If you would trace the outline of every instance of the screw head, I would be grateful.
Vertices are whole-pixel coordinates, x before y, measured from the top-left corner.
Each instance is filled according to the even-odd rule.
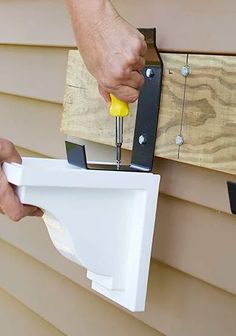
[[[147,143],[147,139],[145,135],[140,135],[139,140],[139,144],[142,145],[146,144]]]
[[[190,67],[187,65],[186,65],[182,67],[181,72],[182,76],[187,77],[189,76],[190,72]]]
[[[149,78],[153,78],[155,75],[154,71],[152,70],[154,69],[148,68],[146,71],[146,77]]]
[[[179,136],[176,136],[176,145],[180,146],[183,145],[184,141],[183,137],[181,135],[177,135]]]

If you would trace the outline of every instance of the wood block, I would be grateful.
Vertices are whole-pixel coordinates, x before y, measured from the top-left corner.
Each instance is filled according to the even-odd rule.
[[[115,120],[108,114],[108,106],[101,97],[98,91],[96,81],[88,72],[84,64],[78,51],[70,51],[67,76],[67,80],[64,103],[64,112],[62,120],[62,131],[68,135],[74,136],[101,143],[110,145],[114,145],[115,137]],[[161,110],[159,121],[156,155],[173,159],[177,159],[178,155],[178,149],[175,143],[175,137],[179,133],[182,114],[182,109],[185,79],[181,75],[179,70],[186,62],[186,55],[181,55],[163,54],[162,56],[165,64]],[[130,104],[130,115],[124,121],[124,141],[123,148],[128,149],[132,149],[133,136],[136,114],[137,104]]]
[[[229,173],[236,174],[236,100],[235,96],[236,80],[236,57],[230,56],[196,55],[161,53],[164,64],[163,84],[155,155],[161,157],[184,162]],[[115,122],[108,112],[108,107],[99,94],[96,81],[88,72],[82,60],[78,51],[70,51],[69,58],[66,89],[64,103],[64,112],[62,120],[62,131],[66,134],[109,145],[114,145],[115,139]],[[130,116],[124,119],[124,140],[123,149],[132,149],[133,135],[137,104],[132,104]],[[181,68],[187,63],[190,67],[190,76],[184,77],[181,73]],[[181,134],[185,142],[180,146],[176,145],[176,136]]]
[[[100,95],[98,91],[96,80],[89,74],[78,51],[70,51],[69,55],[69,59],[65,94],[64,101],[64,111],[62,119],[62,131],[68,135],[75,136],[89,140],[110,145],[114,145],[115,135],[115,120],[108,114],[108,106]],[[124,127],[124,131],[126,135],[124,147],[130,150],[132,141],[132,135],[135,118],[136,104],[130,106],[130,116],[125,123]]]
[[[228,56],[198,55],[189,55],[190,76],[186,79],[186,90],[183,117],[182,132],[184,140],[184,145],[180,147],[179,159],[196,165],[236,174],[236,97],[235,93],[236,87],[236,57]]]
[[[185,78],[181,74],[180,70],[186,63],[187,59],[187,55],[183,54],[161,54],[164,64],[164,68],[162,88],[162,92],[160,110],[157,134],[157,141],[155,153],[156,156],[178,160],[178,147],[175,143],[176,136],[180,133],[182,116],[183,103],[185,83]]]

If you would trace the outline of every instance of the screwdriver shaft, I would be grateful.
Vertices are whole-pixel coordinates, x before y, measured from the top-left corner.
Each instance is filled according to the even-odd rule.
[[[117,169],[120,169],[121,163],[121,149],[123,141],[123,117],[116,117],[116,159]]]

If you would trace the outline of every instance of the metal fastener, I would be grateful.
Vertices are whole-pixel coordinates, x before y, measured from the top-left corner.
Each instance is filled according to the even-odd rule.
[[[184,141],[183,137],[181,135],[177,135],[179,136],[176,136],[176,145],[180,146],[183,145]]]
[[[182,67],[181,72],[182,76],[186,77],[189,76],[190,72],[190,68],[189,65],[186,65]]]
[[[154,69],[148,68],[146,71],[146,77],[149,78],[153,78],[155,75],[154,71],[152,70]]]
[[[142,145],[146,144],[147,143],[147,139],[145,135],[140,135],[139,140],[139,144]]]

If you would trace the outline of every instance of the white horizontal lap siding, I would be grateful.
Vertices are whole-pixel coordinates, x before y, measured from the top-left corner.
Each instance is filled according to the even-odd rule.
[[[14,95],[23,96],[46,101],[58,103],[62,103],[63,101],[67,62],[69,49],[63,48],[39,47],[15,46],[0,45],[0,92]]]
[[[69,17],[66,9],[64,0],[45,0],[41,1],[23,0],[0,0],[0,44],[7,44],[40,45],[44,46],[48,45],[53,46],[74,46],[75,44],[72,31]]]

